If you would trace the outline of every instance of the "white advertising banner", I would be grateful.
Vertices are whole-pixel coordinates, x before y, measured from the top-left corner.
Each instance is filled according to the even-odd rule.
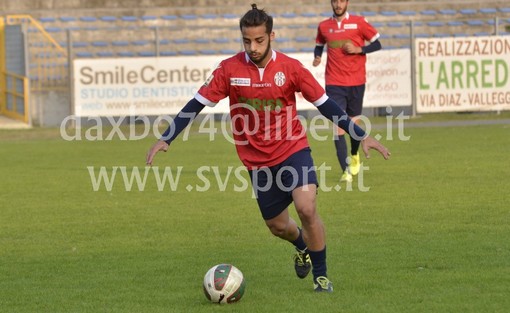
[[[494,36],[490,37],[458,37],[434,39],[417,39],[416,44],[416,60],[417,112],[421,113],[444,112],[479,111],[510,110],[510,37]]]
[[[219,62],[230,56],[224,55],[214,56],[141,58],[83,59],[74,60],[74,115],[83,117],[106,116],[146,116],[176,114],[190,100],[216,67]],[[379,51],[369,55],[367,63],[367,84],[364,107],[395,106],[411,105],[410,52],[406,49],[397,50]],[[289,55],[299,60],[309,69],[322,86],[324,85],[325,56],[321,66],[312,67],[313,53],[296,53]],[[224,113],[229,111],[228,98],[219,103],[213,108],[206,107],[203,112],[208,113]],[[298,110],[314,109],[313,105],[307,102],[301,95],[296,94]]]
[[[411,55],[409,49],[400,49],[384,50],[385,49],[367,55],[366,72],[367,80],[363,106],[367,108],[372,107],[401,106],[410,106],[412,102],[411,75]],[[316,67],[312,67],[313,57],[313,53],[300,54],[291,55],[301,61],[313,74],[323,87],[325,87],[325,76],[326,55],[323,56],[321,64]],[[310,107],[309,104],[300,101],[306,101],[301,97],[297,107]]]

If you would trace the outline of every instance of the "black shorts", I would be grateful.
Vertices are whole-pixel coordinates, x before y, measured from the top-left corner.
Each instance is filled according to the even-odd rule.
[[[327,95],[340,105],[341,108],[346,112],[348,116],[353,117],[358,116],[362,114],[364,93],[365,93],[365,85],[353,86],[343,86],[327,85],[325,89]]]
[[[252,183],[253,190],[262,215],[265,220],[271,219],[277,216],[287,208],[292,202],[292,191],[298,187],[305,186],[311,184],[318,185],[317,177],[311,154],[311,148],[306,148],[295,153],[280,164],[270,167],[262,167],[250,170],[249,172]]]

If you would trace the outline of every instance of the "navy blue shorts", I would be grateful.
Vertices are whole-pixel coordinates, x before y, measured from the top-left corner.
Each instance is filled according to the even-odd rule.
[[[254,193],[256,197],[259,208],[264,219],[267,220],[274,218],[284,211],[293,202],[292,191],[298,187],[313,184],[318,185],[317,177],[311,154],[311,148],[306,148],[295,153],[280,164],[270,167],[265,167],[249,170],[251,180]]]
[[[362,114],[364,93],[365,93],[365,85],[353,86],[343,86],[327,85],[325,89],[327,95],[340,105],[341,108],[346,112],[348,116],[353,117],[358,116]]]

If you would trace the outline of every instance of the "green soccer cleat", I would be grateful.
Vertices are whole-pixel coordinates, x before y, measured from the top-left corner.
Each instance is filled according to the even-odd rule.
[[[314,290],[317,292],[327,292],[329,293],[333,292],[333,286],[332,282],[326,277],[324,276],[320,276],[314,279]]]
[[[347,168],[344,172],[341,177],[340,182],[347,182],[349,183],[353,181],[353,179],[352,175],[349,171],[349,168]]]
[[[296,248],[296,254],[294,255],[295,269],[296,274],[299,278],[304,279],[309,273],[311,269],[312,265],[309,254],[305,251],[302,251]]]
[[[352,155],[350,158],[350,163],[348,168],[351,175],[355,176],[356,175],[359,173],[361,165],[360,160],[360,156],[358,152],[356,155]]]

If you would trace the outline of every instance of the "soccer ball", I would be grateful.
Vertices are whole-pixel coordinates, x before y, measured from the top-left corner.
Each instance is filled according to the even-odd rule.
[[[203,290],[208,300],[214,303],[232,303],[240,300],[244,293],[246,284],[242,272],[234,266],[230,264],[218,264],[209,269],[207,273],[205,274],[203,282]]]

